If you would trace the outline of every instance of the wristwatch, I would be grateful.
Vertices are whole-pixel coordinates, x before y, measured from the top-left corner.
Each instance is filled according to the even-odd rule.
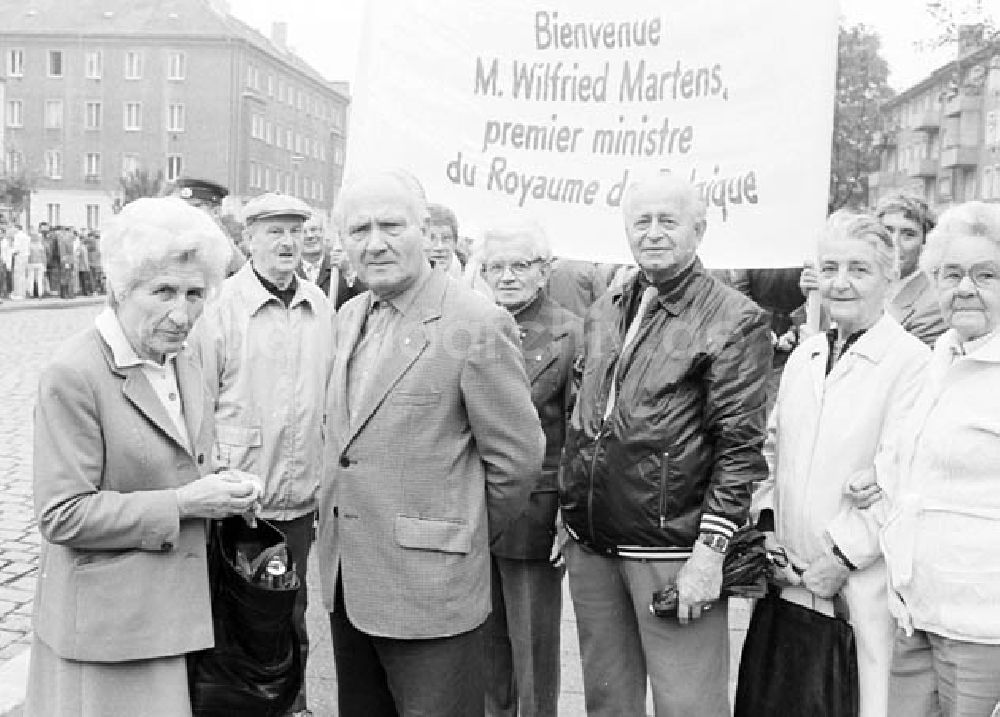
[[[701,533],[698,537],[698,541],[704,544],[715,552],[725,555],[728,550],[729,544],[729,539],[721,534],[715,533]]]

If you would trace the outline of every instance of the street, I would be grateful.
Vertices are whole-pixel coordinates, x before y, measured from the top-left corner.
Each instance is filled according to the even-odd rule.
[[[102,306],[91,305],[42,310],[30,309],[0,312],[0,393],[4,402],[0,417],[0,667],[31,644],[30,618],[40,538],[37,531],[31,498],[32,416],[38,377],[52,354],[67,337],[90,326]],[[311,644],[307,674],[310,706],[318,717],[330,717],[336,714],[335,677],[327,616],[322,609],[316,563],[314,556],[310,562],[308,622]],[[564,606],[562,620],[562,666],[560,712],[565,717],[584,715],[583,689],[576,634],[569,595],[564,583]],[[731,605],[730,618],[733,653],[731,685],[735,677],[735,665],[747,611],[741,601]],[[18,715],[19,711],[6,713],[0,704],[0,714]],[[16,686],[0,684],[0,691]]]

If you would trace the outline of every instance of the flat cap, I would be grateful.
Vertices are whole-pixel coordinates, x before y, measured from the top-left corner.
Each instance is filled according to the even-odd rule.
[[[253,198],[245,205],[243,213],[245,223],[249,224],[259,220],[285,216],[299,218],[306,220],[311,216],[312,212],[308,205],[293,196],[274,193],[265,193]]]
[[[219,204],[229,193],[228,189],[223,185],[207,180],[194,178],[182,177],[175,180],[171,195],[187,200],[192,199]]]

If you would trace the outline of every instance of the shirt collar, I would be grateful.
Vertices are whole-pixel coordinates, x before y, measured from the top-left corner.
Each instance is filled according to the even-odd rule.
[[[380,297],[373,292],[372,307],[379,302],[383,302],[391,306],[401,314],[406,315],[414,303],[423,292],[432,275],[432,271],[428,265],[427,270],[409,287],[400,293],[386,299]]]
[[[248,300],[242,304],[248,314],[253,317],[262,307],[271,302],[280,300],[263,285],[252,265],[252,261],[247,261],[239,271],[226,281],[234,281]],[[316,310],[312,298],[302,291],[304,283],[295,279],[296,290],[293,298],[289,304],[289,308],[293,307],[302,301],[307,302],[312,310]]]
[[[121,369],[138,366],[143,367],[151,367],[157,370],[164,370],[168,363],[175,359],[176,354],[167,354],[166,359],[163,366],[153,361],[139,357],[126,336],[117,315],[111,307],[107,307],[95,318],[95,326],[111,351],[113,359],[117,368]]]

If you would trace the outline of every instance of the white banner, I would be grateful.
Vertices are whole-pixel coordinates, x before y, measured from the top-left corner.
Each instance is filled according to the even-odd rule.
[[[631,261],[619,207],[623,188],[636,171],[665,168],[689,178],[701,189],[708,205],[708,231],[699,253],[708,265],[724,267],[799,266],[826,218],[837,45],[837,0],[631,0],[616,3],[605,0],[433,0],[370,0],[349,132],[347,177],[374,167],[401,166],[411,170],[426,186],[429,200],[450,206],[458,215],[463,234],[479,231],[516,207],[531,213],[545,226],[557,255],[599,261]]]

